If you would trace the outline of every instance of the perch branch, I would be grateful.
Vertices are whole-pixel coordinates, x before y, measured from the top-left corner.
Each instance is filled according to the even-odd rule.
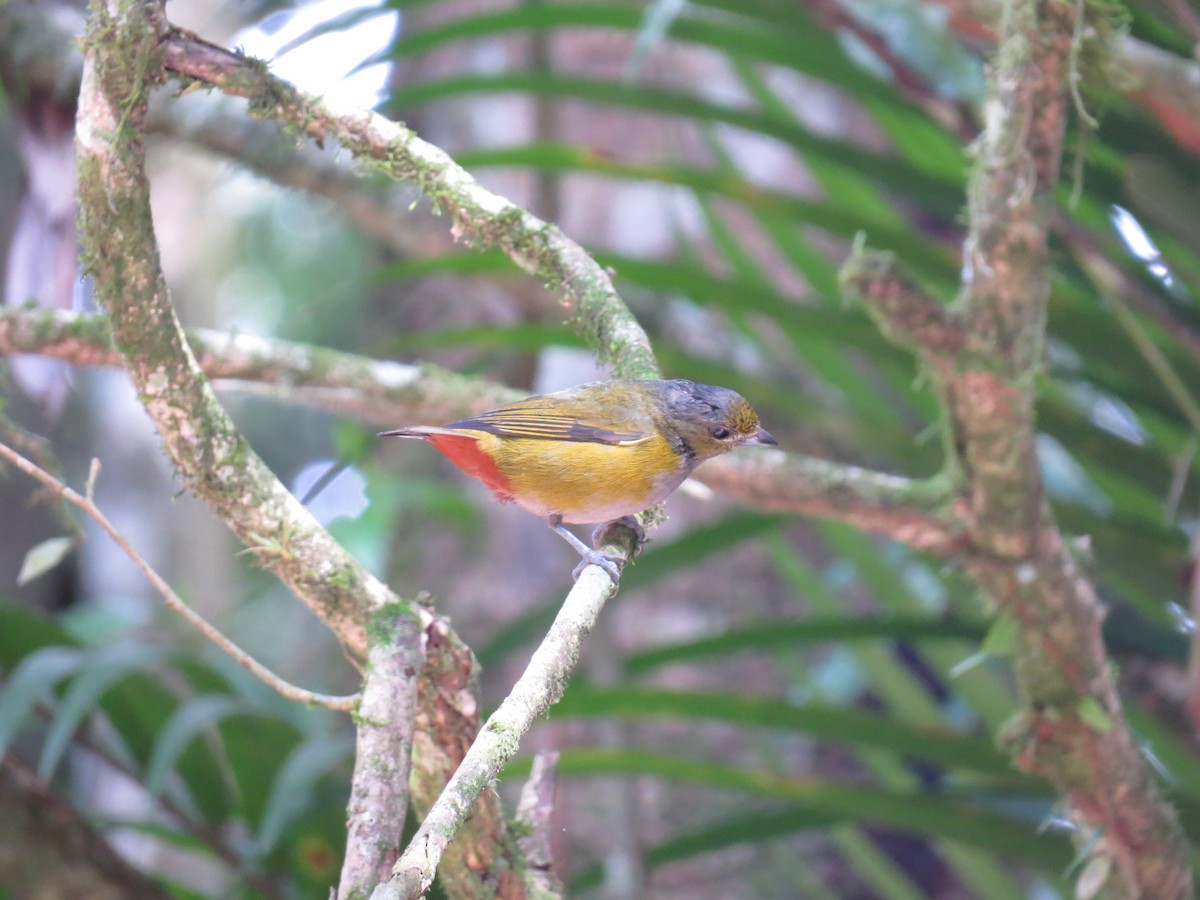
[[[587,567],[566,598],[545,638],[536,650],[524,673],[485,725],[394,868],[391,880],[380,886],[371,897],[376,900],[419,897],[429,888],[446,845],[465,819],[477,797],[486,790],[517,751],[520,740],[538,717],[560,698],[579,654],[583,639],[590,632],[603,605],[616,590],[609,577],[596,566]],[[607,545],[604,549],[620,558],[629,548]]]

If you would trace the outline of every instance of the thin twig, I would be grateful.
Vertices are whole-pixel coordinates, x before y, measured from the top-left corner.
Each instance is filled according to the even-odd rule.
[[[163,599],[167,606],[186,620],[209,640],[282,696],[302,703],[346,711],[354,709],[358,704],[361,695],[334,696],[317,693],[290,684],[272,672],[241,649],[186,604],[147,562],[89,498],[81,495],[6,445],[0,442],[0,456],[81,510],[95,521],[133,562]],[[93,485],[93,478],[89,477],[89,494]]]

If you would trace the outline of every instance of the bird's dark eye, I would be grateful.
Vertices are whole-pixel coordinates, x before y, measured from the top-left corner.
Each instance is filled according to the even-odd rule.
[[[730,429],[723,427],[716,427],[711,432],[713,438],[719,441],[729,440],[732,437],[733,433]]]

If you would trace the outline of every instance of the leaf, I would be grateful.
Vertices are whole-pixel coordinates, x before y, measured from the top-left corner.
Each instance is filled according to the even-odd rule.
[[[802,156],[819,159],[828,166],[863,173],[882,186],[920,202],[932,212],[950,219],[961,204],[961,173],[932,175],[919,170],[899,158],[868,150],[852,142],[819,136],[796,121],[784,120],[755,109],[712,102],[684,91],[586,77],[557,71],[552,73],[530,72],[457,76],[440,81],[407,84],[393,91],[389,102],[403,107],[461,95],[521,92],[537,96],[566,98],[687,119],[705,123],[729,125],[777,139]]]
[[[641,674],[670,663],[697,660],[740,652],[758,653],[773,647],[786,647],[818,642],[833,642],[918,639],[979,641],[985,633],[984,623],[916,615],[887,615],[856,618],[822,615],[795,622],[763,622],[682,643],[653,646],[633,652],[624,660],[627,674]]]
[[[22,586],[44,574],[59,565],[72,550],[76,544],[72,537],[55,537],[44,540],[29,550],[23,560],[16,582],[18,586]]]
[[[643,851],[646,864],[653,869],[669,863],[743,844],[760,844],[813,829],[826,830],[839,821],[839,817],[832,813],[797,807],[777,812],[757,811],[748,815],[727,818],[710,825],[680,833],[658,844],[645,847]],[[602,865],[593,865],[583,869],[573,875],[570,882],[572,894],[601,885],[604,871]]]
[[[256,714],[237,714],[221,720],[218,726],[222,746],[240,803],[239,811],[252,830],[262,828],[278,789],[277,782],[282,775],[281,760],[290,760],[304,743],[304,733],[294,724],[278,715],[260,712]],[[293,715],[297,714],[296,704],[290,704],[288,711]]]
[[[1020,623],[1016,616],[1009,610],[1004,610],[991,623],[981,645],[980,652],[986,655],[1002,657],[1010,654],[1013,649],[1020,627]]]
[[[219,694],[198,697],[181,705],[160,732],[144,776],[144,788],[153,798],[161,791],[167,776],[185,749],[200,733],[216,724],[220,720],[236,713],[253,711],[254,707],[246,700]]]
[[[760,23],[742,15],[681,15],[672,20],[669,32],[672,39],[693,42],[718,50],[805,72],[820,78],[835,78],[845,88],[902,106],[910,105],[887,82],[873,77],[848,59],[840,47],[800,9],[792,8],[787,16]],[[408,32],[393,45],[389,58],[421,52],[468,37],[488,37],[516,30],[580,27],[619,29],[635,33],[643,27],[643,11],[634,5],[576,2],[568,4],[524,5],[494,12],[481,12],[417,32]],[[705,3],[728,12],[757,12],[752,6]]]
[[[122,743],[137,765],[148,761],[158,734],[180,702],[164,687],[159,677],[134,672],[100,697],[98,703]],[[84,652],[77,647],[78,642],[59,625],[30,611],[0,603],[0,665],[15,670],[23,660],[48,648],[80,654],[78,670],[84,663]],[[224,822],[231,812],[224,780],[210,748],[203,744],[193,744],[180,760],[178,768],[190,794],[208,824]]]
[[[61,646],[47,646],[35,650],[21,660],[9,677],[0,696],[0,756],[2,756],[38,701],[51,696],[54,688],[61,680],[74,673],[82,663],[84,654],[76,648]]]
[[[1090,858],[1077,878],[1075,894],[1076,900],[1093,900],[1099,893],[1109,879],[1112,869],[1112,858],[1106,854],[1101,853]]]
[[[342,760],[354,753],[354,741],[349,738],[318,738],[305,741],[292,751],[274,779],[252,850],[253,857],[260,858],[271,852],[289,824],[305,810],[314,795],[314,785]]]
[[[123,642],[104,646],[88,654],[71,685],[59,705],[43,746],[38,768],[39,778],[49,780],[83,719],[95,710],[98,699],[115,684],[137,671],[160,663],[167,658],[167,652],[162,648]]]
[[[1097,733],[1104,734],[1108,733],[1112,727],[1112,720],[1108,713],[1095,697],[1089,695],[1081,698],[1077,706],[1077,712],[1081,720]]]
[[[625,686],[603,689],[575,684],[570,687],[552,711],[553,718],[565,716],[681,717],[717,720],[748,725],[798,731],[814,736],[913,756],[954,768],[1005,777],[1013,776],[1008,760],[997,751],[991,739],[973,737],[944,726],[924,726],[864,710],[817,703],[790,704],[781,698],[727,693],[669,691]]]
[[[791,777],[773,772],[735,767],[677,755],[653,753],[635,749],[572,748],[561,751],[558,771],[564,776],[616,774],[641,775],[746,792],[788,802],[809,810],[836,816],[839,821],[863,821],[895,827],[907,832],[940,837],[988,850],[1034,866],[1053,878],[1065,868],[1073,853],[1064,836],[1037,833],[1037,818],[1020,819],[984,808],[979,799],[965,793],[892,791],[870,786],[845,785],[810,777]],[[528,760],[509,766],[505,773],[516,777],[528,771]],[[1041,797],[1037,816],[1044,816],[1049,810],[1049,798]]]

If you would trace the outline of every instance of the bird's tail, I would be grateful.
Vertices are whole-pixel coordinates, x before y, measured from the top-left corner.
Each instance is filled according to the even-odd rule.
[[[450,429],[433,426],[407,426],[396,429],[380,432],[377,436],[394,436],[427,440],[430,436],[440,434],[462,436],[461,432]]]

